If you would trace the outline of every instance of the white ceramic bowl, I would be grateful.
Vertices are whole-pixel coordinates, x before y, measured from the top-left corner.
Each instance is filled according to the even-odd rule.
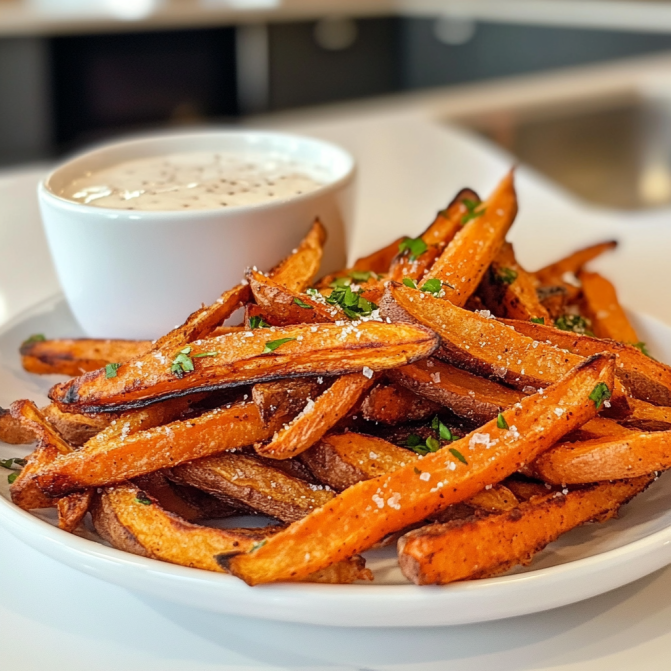
[[[270,268],[296,246],[317,216],[327,228],[328,240],[321,270],[325,274],[345,265],[346,239],[351,220],[355,166],[353,157],[339,147],[316,139],[281,133],[246,130],[225,130],[149,136],[102,146],[77,156],[53,170],[38,187],[41,215],[58,276],[75,318],[90,337],[154,339],[181,322],[203,303],[211,303],[225,290],[239,282],[246,268],[254,265],[263,270]],[[56,195],[62,188],[84,174],[130,160],[176,153],[200,151],[241,152],[248,156],[274,156],[297,161],[317,170],[325,183],[316,190],[286,199],[253,205],[189,211],[149,211],[110,209],[75,202]]]

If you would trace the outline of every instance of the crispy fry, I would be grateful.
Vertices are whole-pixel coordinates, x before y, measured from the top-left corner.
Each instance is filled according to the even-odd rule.
[[[136,360],[134,364],[122,364],[115,377],[107,378],[104,370],[92,372],[53,387],[50,392],[51,399],[67,410],[95,412],[141,407],[155,401],[190,393],[281,378],[311,375],[339,375],[357,372],[366,367],[376,371],[395,367],[430,355],[437,345],[437,336],[423,327],[382,323],[370,321],[355,326],[327,324],[317,326],[299,325],[274,330],[259,329],[194,342],[188,351],[193,371],[181,373],[178,362],[182,349],[167,350],[163,353],[154,352]],[[269,342],[275,345],[274,350],[267,347]]]
[[[621,421],[622,426],[632,429],[637,429],[643,431],[666,431],[671,430],[671,408],[659,406],[655,406],[639,399],[630,399],[629,403],[632,411],[630,416]]]
[[[422,420],[432,416],[438,412],[439,406],[435,403],[397,384],[386,384],[382,383],[375,386],[366,397],[361,406],[361,413],[365,420],[391,425],[398,424],[402,422]]]
[[[617,247],[617,241],[610,241],[601,243],[579,250],[556,262],[542,268],[534,273],[540,285],[544,286],[563,285],[567,283],[563,279],[566,273],[576,275],[587,263],[600,255]]]
[[[615,288],[606,278],[599,274],[582,270],[577,276],[582,285],[583,303],[583,313],[591,320],[593,333],[599,338],[607,338],[617,341],[632,344],[638,343],[639,339],[618,300]]]
[[[500,250],[483,279],[478,291],[486,306],[496,317],[504,317],[528,321],[533,318],[538,319],[544,319],[547,324],[551,324],[551,318],[546,308],[541,304],[536,291],[535,278],[520,266],[516,259],[512,245],[506,242],[502,246]]]
[[[60,496],[76,490],[115,483],[166,467],[172,467],[190,460],[249,445],[272,435],[274,427],[263,423],[254,403],[234,404],[229,408],[219,408],[192,419],[180,420],[161,426],[107,441],[94,440],[76,453],[64,455],[40,470],[37,479],[40,487],[52,496]]]
[[[418,585],[445,584],[456,581],[488,577],[504,572],[516,564],[528,564],[534,555],[562,534],[577,526],[594,519],[605,520],[615,515],[619,507],[645,489],[652,480],[649,476],[637,479],[596,485],[572,491],[565,495],[554,493],[531,500],[508,512],[487,517],[427,526],[410,531],[399,540],[399,563],[405,576]]]
[[[74,447],[79,447],[106,428],[120,416],[114,413],[91,415],[64,412],[52,403],[41,410],[44,417],[56,430],[68,444]]]
[[[12,416],[10,410],[0,408],[0,440],[6,443],[20,445],[33,443],[36,439],[34,431],[28,426],[24,426],[19,419]]]
[[[505,322],[518,332],[542,343],[548,343],[560,349],[582,356],[590,356],[599,352],[609,352],[615,354],[617,358],[616,373],[617,377],[630,394],[636,398],[655,405],[671,406],[671,368],[647,356],[635,347],[612,341],[599,339],[538,324],[511,320]]]
[[[252,390],[252,399],[257,406],[264,422],[268,422],[276,416],[292,416],[303,410],[309,398],[315,398],[324,391],[327,386],[332,380],[313,377],[274,381],[255,384]]]
[[[614,357],[601,354],[584,362],[558,383],[547,390],[541,399],[536,396],[523,399],[520,404],[503,413],[505,423],[516,430],[498,428],[496,420],[491,422],[472,434],[453,443],[453,447],[424,457],[419,468],[413,463],[386,475],[350,487],[331,501],[269,540],[253,553],[236,555],[225,560],[233,573],[251,585],[301,577],[361,551],[390,533],[421,520],[447,505],[464,500],[491,484],[501,481],[556,442],[560,437],[584,423],[596,414],[596,403],[588,397],[601,382],[612,389]],[[554,413],[560,406],[564,413]]]
[[[61,498],[57,501],[56,505],[58,513],[58,525],[60,529],[68,532],[72,532],[80,525],[89,509],[93,496],[94,490],[89,489],[81,492],[77,492]]]
[[[434,221],[420,237],[427,247],[426,251],[420,254],[415,258],[409,249],[397,254],[391,263],[389,270],[389,278],[400,282],[405,277],[415,280],[419,280],[431,266],[446,246],[454,237],[461,228],[463,217],[468,214],[468,210],[464,202],[480,203],[479,195],[469,189],[462,189],[453,200],[445,209],[438,212]]]
[[[482,424],[496,417],[504,409],[523,399],[524,394],[433,358],[417,362],[388,372],[388,377],[418,394],[449,408],[455,414]]]
[[[442,297],[457,306],[463,306],[471,295],[475,292],[485,272],[497,255],[514,220],[517,213],[517,201],[511,171],[502,181],[487,201],[475,208],[464,225],[426,274],[420,284],[429,279],[437,279],[443,282]]]
[[[356,372],[339,378],[328,389],[314,400],[310,399],[300,413],[278,431],[268,443],[258,443],[254,446],[258,454],[273,459],[287,459],[303,452],[320,439],[346,415],[372,385],[374,381],[372,371],[369,377]]]
[[[388,245],[374,252],[367,256],[359,258],[353,265],[352,270],[366,272],[373,272],[377,274],[383,274],[388,272],[393,258],[397,255],[400,244],[404,238],[398,238]]]
[[[172,473],[179,481],[193,486],[234,505],[241,503],[245,507],[285,522],[292,522],[302,518],[316,508],[331,500],[335,494],[321,485],[311,485],[280,470],[261,462],[251,455],[226,453],[192,461],[172,469]]]
[[[534,475],[551,484],[580,484],[598,481],[622,479],[626,477],[636,477],[671,468],[671,431],[650,432],[630,432],[620,436],[608,436],[582,442],[559,444],[537,459],[531,467]]]
[[[152,345],[150,341],[77,339],[58,339],[60,340],[28,341],[21,346],[22,365],[26,371],[38,374],[58,374],[76,376],[88,371],[99,369],[112,362],[124,362],[144,354],[151,349]]]

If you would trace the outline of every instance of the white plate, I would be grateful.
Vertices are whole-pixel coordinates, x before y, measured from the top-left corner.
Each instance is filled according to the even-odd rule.
[[[368,564],[376,576],[375,582],[348,586],[284,584],[251,588],[233,577],[173,565],[124,553],[104,545],[89,529],[78,535],[67,534],[54,526],[54,516],[48,512],[29,514],[8,501],[7,471],[0,469],[0,524],[18,538],[39,551],[67,565],[111,583],[185,605],[218,612],[294,622],[341,626],[439,626],[484,621],[541,611],[582,600],[636,580],[671,562],[671,477],[663,477],[627,507],[619,519],[574,530],[539,554],[530,566],[503,577],[439,587],[417,587],[406,582],[396,566],[393,549],[368,554]],[[15,319],[0,330],[0,403],[4,406],[14,399],[27,397],[46,403],[46,391],[58,377],[41,378],[22,371],[17,351],[20,342],[32,333],[41,332],[51,337],[74,336],[79,332],[63,299],[53,298]],[[651,318],[638,316],[635,325],[658,357],[671,361],[671,329]],[[29,448],[0,444],[0,458],[27,454]]]

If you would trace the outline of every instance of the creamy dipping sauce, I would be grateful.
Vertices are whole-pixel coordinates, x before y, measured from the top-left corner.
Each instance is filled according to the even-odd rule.
[[[87,173],[61,190],[58,195],[70,200],[99,207],[129,210],[196,210],[259,204],[288,198],[315,190],[325,183],[327,175],[321,176],[315,168],[302,163],[273,156],[219,152],[190,152],[128,161],[91,173]]]

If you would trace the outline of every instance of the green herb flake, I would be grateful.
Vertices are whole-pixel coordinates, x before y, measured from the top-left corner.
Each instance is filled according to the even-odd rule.
[[[213,357],[217,356],[221,353],[217,351],[212,351],[208,352],[205,352],[193,355],[192,354],[192,358],[196,358]]]
[[[416,467],[414,467],[414,473],[418,475],[421,475],[422,471]]]
[[[369,316],[379,306],[364,298],[362,288],[354,292],[350,285],[343,287],[338,287],[334,288],[330,295],[325,298],[326,302],[333,305],[338,305],[350,319],[357,320],[363,316]]]
[[[314,307],[306,303],[296,296],[293,300],[294,303],[300,307],[306,309],[312,310],[315,308]]]
[[[252,331],[258,328],[268,328],[271,326],[260,316],[252,316],[249,321],[249,327]]]
[[[417,289],[417,285],[415,281],[413,279],[409,278],[405,277],[407,278],[403,278],[402,283],[406,286],[413,289]]]
[[[497,427],[500,429],[508,430],[509,428],[508,424],[505,418],[502,413],[499,413],[497,419]]]
[[[587,319],[578,315],[565,314],[560,316],[555,322],[555,327],[561,330],[573,332],[579,334],[593,335],[590,329],[592,323]]]
[[[534,317],[533,316],[530,320],[532,323],[544,325],[545,324],[544,319],[543,317],[538,318]]]
[[[134,502],[139,504],[146,505],[150,505],[153,503],[152,502],[149,498],[145,492],[138,492],[137,496],[134,498]]]
[[[464,464],[468,463],[464,456],[455,448],[449,448],[450,453],[457,459]]]
[[[30,345],[39,342],[43,342],[47,340],[44,334],[34,334],[29,336],[26,340],[23,341],[22,346]]]
[[[428,247],[421,237],[419,238],[412,238],[406,237],[399,245],[399,252],[403,253],[407,250],[409,253],[409,259],[412,261],[416,260],[420,255],[427,251]]]
[[[612,395],[611,392],[605,382],[600,382],[594,389],[589,396],[589,399],[595,403],[597,411]]]
[[[375,279],[377,279],[377,274],[372,271],[358,271],[354,270],[348,272],[349,277],[351,277],[354,281],[361,282],[365,282],[369,281],[372,276]]]
[[[442,290],[442,284],[441,280],[433,278],[426,281],[421,287],[421,291],[433,294],[434,296],[438,296]]]
[[[329,283],[329,287],[336,289],[341,288],[349,287],[353,280],[349,277],[339,277]]]
[[[251,548],[249,552],[254,552],[261,548],[262,547],[267,543],[266,539],[263,540],[254,544]]]
[[[264,349],[262,352],[262,354],[272,353],[274,351],[284,344],[288,342],[296,340],[294,337],[284,338],[272,341],[266,341]]]
[[[410,434],[407,438],[405,442],[406,446],[413,448],[423,444],[423,441],[421,437],[415,434]]]
[[[462,202],[467,211],[462,217],[461,224],[464,225],[472,220],[481,216],[485,213],[486,209],[482,207],[482,202],[470,199],[463,199]]]
[[[0,459],[0,466],[6,469],[19,470],[27,464],[27,460],[23,458],[10,458],[6,459]]]
[[[107,379],[109,379],[117,377],[117,371],[121,365],[120,363],[108,363],[105,367],[105,375]]]
[[[9,473],[7,480],[9,484],[13,484],[16,479],[17,479],[18,475],[19,474],[15,472],[10,474]]]
[[[494,276],[495,281],[499,284],[506,285],[510,285],[515,282],[519,274],[514,269],[506,267],[498,268]]]
[[[441,440],[450,441],[454,440],[454,436],[449,428],[441,422],[437,415],[432,420],[431,428],[436,432],[438,436]]]
[[[184,373],[192,372],[194,369],[193,361],[190,355],[192,347],[188,346],[178,352],[172,362],[170,370],[174,374],[179,378],[183,377]]]
[[[429,452],[435,452],[439,450],[441,446],[439,440],[431,436],[426,439],[425,444]]]
[[[649,351],[645,342],[640,341],[636,343],[632,343],[632,346],[639,350],[642,353],[646,356],[654,360]]]

